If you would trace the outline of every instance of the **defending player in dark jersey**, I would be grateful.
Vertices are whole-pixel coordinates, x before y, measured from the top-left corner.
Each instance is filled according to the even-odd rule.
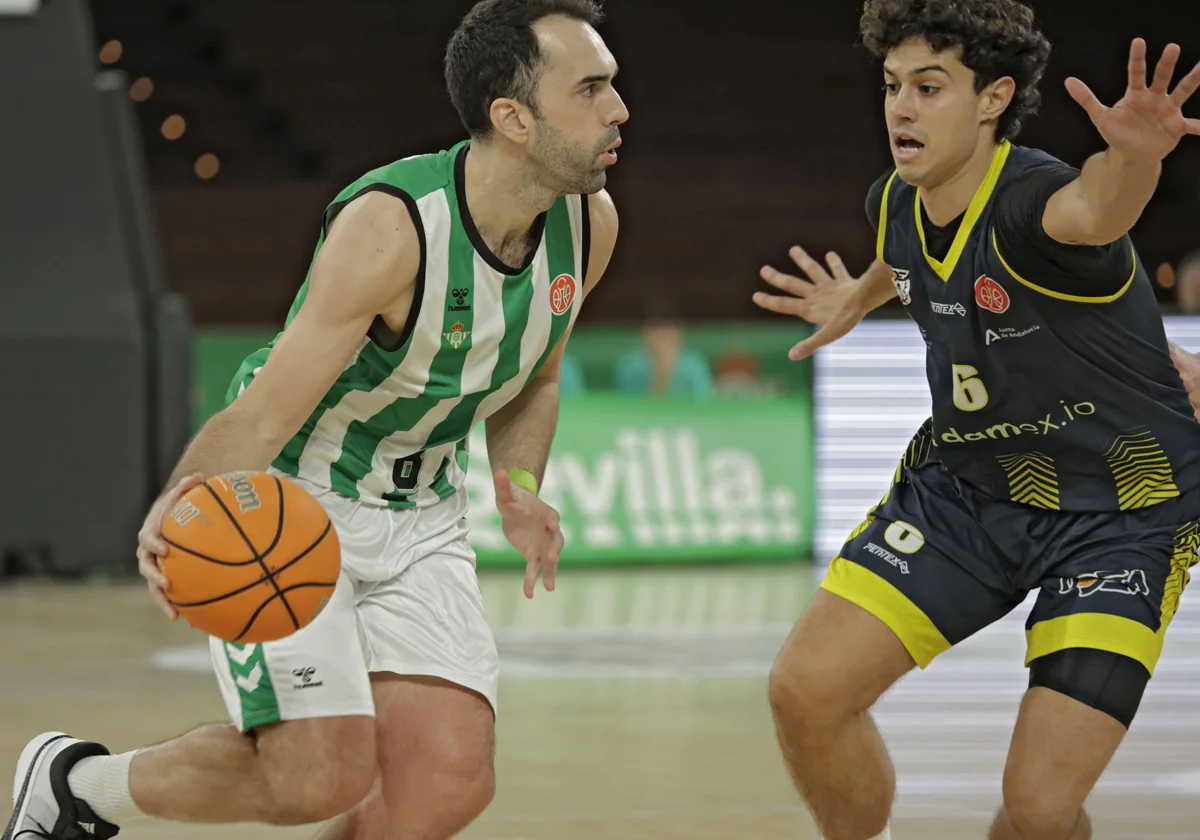
[[[895,680],[1010,612],[1037,591],[1026,626],[1030,685],[1019,715],[1004,778],[1004,803],[990,831],[994,840],[1083,840],[1092,834],[1083,803],[1132,722],[1200,546],[1200,428],[1170,354],[1151,284],[1128,234],[1155,190],[1162,162],[1186,134],[1200,134],[1200,120],[1185,119],[1181,108],[1200,84],[1200,65],[1170,89],[1180,49],[1170,44],[1148,81],[1145,42],[1132,42],[1126,95],[1109,109],[1077,78],[1066,84],[1109,146],[1077,169],[1012,141],[1040,101],[1037,89],[1051,50],[1028,8],[1015,0],[868,0],[861,20],[864,42],[883,62],[885,113],[895,165],[871,189],[866,211],[877,232],[877,260],[861,278],[851,279],[837,255],[828,255],[829,272],[798,248],[792,254],[808,281],[763,268],[762,277],[792,297],[755,295],[763,308],[799,316],[821,327],[791,354],[800,359],[851,330],[865,313],[897,295],[925,337],[933,413],[911,442],[884,497],[846,542],[772,672],[771,697],[785,757],[827,840],[886,838],[895,774],[867,710]]]

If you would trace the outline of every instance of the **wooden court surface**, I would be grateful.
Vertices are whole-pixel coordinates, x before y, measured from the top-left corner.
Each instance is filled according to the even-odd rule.
[[[814,590],[817,574],[808,566],[730,567],[716,569],[566,570],[555,593],[524,601],[518,575],[490,572],[481,576],[505,663],[498,731],[498,795],[490,809],[461,836],[475,840],[650,840],[814,840],[815,830],[792,790],[777,751],[766,701],[766,673],[789,625]],[[34,583],[0,588],[0,772],[7,774],[28,737],[51,728],[102,741],[116,752],[170,737],[199,723],[225,719],[198,634],[163,620],[137,585],[55,585]],[[880,706],[878,717],[900,772],[900,790],[893,827],[895,840],[983,838],[998,798],[1007,741],[1026,675],[1022,666],[1021,610],[903,682]],[[1186,597],[1142,713],[1090,802],[1098,840],[1196,838],[1200,828],[1200,612]],[[146,822],[121,832],[129,840],[241,840],[313,836],[313,827],[283,830],[260,826],[205,827]]]

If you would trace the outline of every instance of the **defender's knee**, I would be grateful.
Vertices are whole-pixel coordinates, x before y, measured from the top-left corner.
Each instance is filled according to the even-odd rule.
[[[830,681],[822,679],[820,665],[804,653],[785,651],[771,668],[768,685],[768,699],[777,724],[798,735],[805,731],[818,732],[829,729],[844,720],[863,710],[855,707]]]
[[[1004,810],[1009,822],[1023,840],[1066,840],[1076,834],[1078,822],[1087,820],[1087,815],[1081,808],[1067,804],[1052,791],[1029,784],[1014,783],[1004,785]]]
[[[796,625],[773,666],[769,682],[769,698],[777,723],[795,733],[807,730],[818,732],[836,727],[869,709],[883,693],[914,666],[914,661],[893,630],[881,620],[861,607],[821,589]]]
[[[325,821],[349,811],[369,794],[376,778],[377,770],[373,719],[365,717],[346,717],[287,722],[260,733],[258,740],[258,752],[262,761],[261,774],[268,792],[265,822],[279,826],[299,825]]]

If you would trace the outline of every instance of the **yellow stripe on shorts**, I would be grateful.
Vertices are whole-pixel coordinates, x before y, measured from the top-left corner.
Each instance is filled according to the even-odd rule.
[[[920,668],[925,669],[937,655],[949,649],[951,645],[928,617],[910,600],[893,585],[872,571],[839,556],[832,563],[821,585],[822,588],[863,608],[884,622],[897,636]]]
[[[1129,657],[1144,665],[1152,676],[1162,650],[1165,633],[1157,633],[1139,622],[1124,617],[1101,613],[1075,613],[1038,622],[1026,632],[1027,642],[1026,667],[1038,658],[1067,649],[1082,648],[1101,650]]]

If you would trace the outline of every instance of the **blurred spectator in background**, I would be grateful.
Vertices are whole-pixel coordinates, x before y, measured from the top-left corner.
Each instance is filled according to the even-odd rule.
[[[577,357],[566,351],[562,357],[559,385],[559,392],[560,398],[569,397],[576,397],[582,394],[586,389],[585,377],[582,366]]]
[[[623,354],[616,362],[615,375],[617,390],[624,393],[661,394],[688,396],[697,399],[707,398],[713,393],[713,380],[708,361],[700,352],[685,345],[685,332],[681,321],[667,306],[655,303],[649,307],[643,322],[642,345]]]
[[[1195,314],[1200,313],[1200,249],[1190,253],[1181,260],[1176,271],[1176,297],[1180,312],[1187,314]]]
[[[727,350],[716,360],[715,391],[722,396],[759,396],[773,392],[773,388],[761,376],[759,358],[749,350],[737,348]]]

